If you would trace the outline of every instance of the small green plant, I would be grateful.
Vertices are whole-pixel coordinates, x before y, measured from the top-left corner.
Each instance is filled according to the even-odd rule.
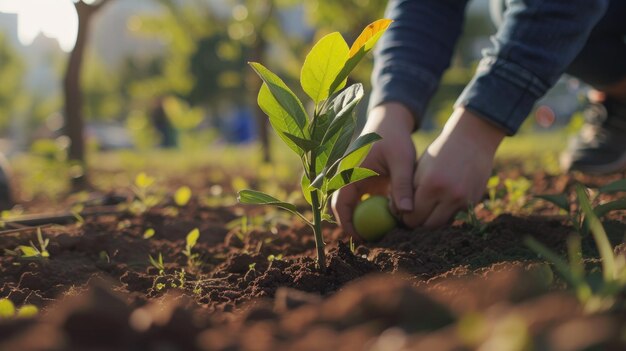
[[[159,253],[157,259],[154,259],[150,254],[149,256],[149,260],[150,264],[158,270],[160,276],[164,275],[165,269],[163,258],[161,253]]]
[[[336,32],[325,36],[316,43],[307,56],[301,70],[300,83],[305,93],[311,98],[314,105],[313,115],[311,119],[302,103],[289,87],[276,75],[259,63],[249,63],[264,82],[259,92],[258,103],[262,110],[268,115],[270,123],[284,143],[300,157],[304,171],[301,182],[304,197],[311,207],[313,215],[312,222],[298,211],[295,205],[258,191],[241,190],[238,197],[239,203],[272,205],[291,212],[303,219],[313,230],[317,251],[317,263],[319,268],[326,268],[324,245],[321,228],[322,221],[332,221],[326,205],[333,193],[344,186],[378,174],[370,170],[358,166],[370,150],[372,143],[381,138],[375,133],[364,134],[352,141],[355,131],[354,109],[364,94],[362,84],[356,84],[344,89],[348,76],[365,55],[371,50],[390,24],[392,20],[382,19],[368,25],[350,48],[340,33]]]
[[[5,249],[5,253],[12,256],[16,256],[25,259],[46,259],[50,257],[50,254],[47,249],[49,242],[49,238],[44,239],[42,233],[41,228],[37,227],[37,238],[38,246],[31,240],[29,246],[25,245],[19,245],[15,250],[11,250]]]
[[[155,195],[153,189],[156,179],[143,172],[141,172],[136,176],[132,190],[137,198],[130,204],[129,210],[135,214],[142,214],[158,204],[161,200],[159,196]]]
[[[145,230],[142,236],[144,240],[145,239],[149,239],[152,238],[155,234],[156,233],[154,229],[153,228],[149,228]]]
[[[35,306],[31,304],[24,305],[18,309],[15,306],[12,301],[6,298],[2,298],[0,301],[0,320],[4,319],[21,318],[30,318],[34,317],[39,313],[39,309]]]
[[[609,309],[614,305],[618,296],[626,291],[626,256],[615,254],[602,223],[597,215],[583,186],[577,185],[576,192],[581,215],[590,231],[598,249],[602,263],[601,278],[597,279],[593,273],[587,274],[582,256],[581,237],[578,233],[573,235],[567,241],[569,262],[536,240],[530,237],[525,239],[526,245],[552,263],[557,271],[574,290],[578,298],[585,307],[586,312],[594,312]]]
[[[461,221],[465,223],[470,226],[471,232],[477,235],[481,236],[485,236],[488,225],[479,219],[476,213],[474,205],[470,204],[467,210],[459,213],[456,217],[456,219]]]
[[[601,218],[611,212],[618,210],[626,210],[626,198],[621,198],[604,203],[598,203],[599,196],[603,194],[612,194],[620,192],[626,192],[626,179],[621,179],[608,184],[597,189],[594,196],[589,199],[583,189],[585,196],[588,200],[596,217]],[[534,197],[550,202],[566,212],[571,223],[576,231],[584,235],[587,234],[589,227],[586,221],[583,209],[581,205],[574,209],[570,202],[567,194],[564,193],[560,194],[549,194],[537,195]],[[578,186],[577,191],[578,201],[580,202],[580,196]]]
[[[487,187],[489,198],[485,205],[487,209],[488,209],[496,215],[506,212],[511,213],[519,212],[524,210],[528,204],[528,192],[532,186],[532,182],[524,177],[513,178],[507,178],[502,181],[497,174],[488,180]]]
[[[280,254],[276,255],[270,254],[267,258],[268,261],[270,262],[277,261],[281,261],[283,258],[283,254]]]
[[[186,242],[185,249],[181,252],[187,257],[188,267],[196,267],[198,263],[197,261],[198,255],[197,253],[192,253],[192,248],[196,245],[198,238],[199,240],[200,233],[198,228],[195,228],[188,233],[186,237]]]
[[[191,189],[187,186],[183,186],[179,188],[178,188],[174,195],[174,200],[177,206],[182,207],[186,206],[190,200],[192,195],[192,193]]]

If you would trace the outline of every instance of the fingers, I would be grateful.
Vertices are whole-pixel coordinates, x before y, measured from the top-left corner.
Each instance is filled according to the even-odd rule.
[[[430,229],[434,229],[439,228],[451,222],[450,221],[462,206],[458,204],[454,203],[439,203],[432,211],[431,213],[425,221],[423,227]]]
[[[411,160],[404,158],[406,159],[397,160],[397,162],[389,167],[392,171],[390,172],[391,184],[391,194],[395,208],[401,212],[412,212],[414,207],[414,202],[413,198],[414,194],[413,190],[414,166],[414,162],[406,162]]]
[[[332,209],[335,217],[339,225],[343,228],[344,232],[350,236],[354,237],[358,236],[354,228],[352,220],[353,214],[353,210],[356,206],[359,200],[360,196],[355,185],[347,186],[335,193],[331,201]]]

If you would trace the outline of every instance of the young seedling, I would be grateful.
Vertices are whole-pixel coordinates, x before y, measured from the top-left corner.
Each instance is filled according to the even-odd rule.
[[[152,266],[156,268],[158,270],[159,274],[159,276],[162,276],[164,274],[165,270],[165,268],[162,255],[160,252],[156,261],[150,254],[149,256],[149,260]]]
[[[186,239],[186,244],[185,249],[181,252],[187,257],[188,265],[189,267],[193,267],[197,266],[197,262],[198,254],[196,253],[192,253],[192,249],[196,244],[200,234],[199,229],[195,228],[187,234]]]
[[[586,274],[582,256],[581,235],[574,235],[569,238],[567,243],[568,249],[569,263],[538,241],[530,237],[526,238],[525,243],[536,252],[551,262],[559,273],[575,291],[578,298],[588,312],[595,312],[612,308],[618,297],[626,291],[626,256],[615,254],[602,223],[597,215],[585,190],[582,186],[578,185],[576,191],[581,212],[597,246],[602,262],[602,276],[599,282],[590,274]]]
[[[311,119],[302,103],[293,92],[280,78],[259,63],[249,63],[264,82],[259,92],[258,103],[262,110],[268,115],[270,123],[284,143],[300,157],[304,171],[301,182],[304,197],[311,206],[313,217],[312,222],[298,211],[294,205],[258,191],[241,190],[238,197],[239,203],[272,205],[291,212],[299,217],[313,229],[317,251],[317,265],[322,269],[326,267],[324,245],[321,228],[322,221],[332,221],[326,205],[334,192],[347,185],[378,174],[370,170],[358,166],[370,150],[372,143],[381,138],[375,133],[364,134],[352,141],[355,134],[355,124],[354,109],[364,94],[362,84],[356,84],[344,89],[348,76],[364,56],[371,50],[390,24],[391,20],[381,19],[367,26],[349,49],[340,32],[331,33],[319,40],[308,54],[301,70],[300,82],[304,91],[311,99],[314,105],[313,115]]]
[[[8,255],[17,256],[23,259],[46,259],[50,257],[47,247],[49,243],[49,238],[44,239],[41,230],[41,228],[37,228],[37,239],[39,246],[35,245],[31,240],[30,242],[30,246],[23,245],[19,245],[15,250],[9,250],[5,249],[5,251]],[[21,250],[21,254],[17,252]]]
[[[182,207],[186,206],[190,200],[192,195],[192,193],[191,189],[187,186],[183,186],[179,188],[178,188],[174,195],[174,200],[177,206]]]
[[[0,300],[0,320],[4,319],[21,318],[30,318],[34,317],[39,313],[39,309],[35,306],[31,304],[24,305],[18,309],[15,306],[11,300],[4,298]]]
[[[136,198],[130,205],[130,211],[136,214],[140,214],[144,213],[156,205],[160,202],[160,198],[153,193],[152,189],[155,183],[155,179],[143,172],[140,172],[136,177],[132,189],[135,194]]]
[[[584,235],[588,234],[589,226],[585,217],[587,217],[582,210],[581,198],[579,193],[583,193],[588,200],[590,205],[596,203],[598,198],[601,194],[612,194],[620,192],[626,192],[626,179],[621,179],[608,184],[597,189],[596,195],[589,199],[585,192],[579,185],[576,189],[579,205],[575,210],[571,210],[571,207],[567,194],[551,194],[537,195],[534,197],[550,202],[566,212],[570,221],[576,231]],[[594,206],[592,208],[593,212],[599,219],[611,212],[618,210],[626,210],[626,198],[622,198]]]

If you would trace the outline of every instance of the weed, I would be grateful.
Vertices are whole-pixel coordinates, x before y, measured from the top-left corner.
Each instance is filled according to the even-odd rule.
[[[301,180],[301,185],[304,197],[311,207],[314,216],[312,222],[297,210],[295,205],[258,191],[240,190],[238,198],[241,203],[273,205],[291,212],[303,219],[313,230],[317,251],[317,263],[320,268],[326,269],[324,245],[321,228],[322,220],[330,221],[332,217],[328,213],[327,202],[335,191],[351,183],[376,175],[373,171],[359,166],[374,142],[381,138],[375,133],[364,134],[352,141],[355,131],[354,109],[364,95],[362,84],[355,84],[343,90],[348,76],[360,61],[372,48],[388,27],[392,21],[383,19],[368,25],[350,49],[341,34],[337,32],[329,34],[316,43],[307,56],[301,71],[300,83],[304,91],[314,103],[313,118],[309,117],[300,100],[280,78],[259,63],[249,63],[264,82],[259,92],[258,99],[259,106],[268,116],[271,125],[287,146],[299,156],[304,170]]]

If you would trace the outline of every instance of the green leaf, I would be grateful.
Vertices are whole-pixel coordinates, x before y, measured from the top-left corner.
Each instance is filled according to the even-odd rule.
[[[310,185],[310,181],[305,171],[302,176],[301,181],[301,186],[303,195],[306,201],[311,205],[312,205],[311,190]]]
[[[300,129],[303,130],[307,124],[308,120],[306,113],[302,104],[297,97],[279,77],[259,63],[251,62],[250,65],[261,78],[264,81],[272,95],[280,105],[289,115]]]
[[[149,228],[144,231],[143,236],[144,239],[148,239],[154,236],[155,234],[155,230],[153,228]]]
[[[570,208],[569,200],[566,194],[543,194],[541,195],[535,195],[535,197],[549,202],[564,210],[569,212]]]
[[[176,204],[181,207],[187,205],[191,198],[192,194],[192,193],[191,189],[187,186],[182,186],[175,192],[174,199]]]
[[[333,99],[331,107],[328,112],[328,116],[330,123],[321,142],[319,143],[323,144],[337,133],[347,123],[354,123],[353,119],[350,118],[356,105],[359,103],[364,95],[363,84],[357,83],[344,90]]]
[[[31,257],[38,257],[40,254],[36,249],[30,246],[21,245],[17,247],[22,251],[22,257],[28,258]]]
[[[327,213],[323,213],[325,214],[322,214],[321,220],[333,224],[337,224],[337,223],[331,215]]]
[[[289,133],[284,133],[284,135],[288,138],[301,149],[305,152],[307,152],[314,149],[318,147],[317,143],[311,140],[301,138],[296,136]]]
[[[262,192],[258,191],[250,190],[243,190],[238,193],[238,201],[243,204],[262,205],[270,205],[278,207],[288,211],[298,216],[302,219],[309,225],[311,225],[311,222],[298,212],[295,205],[282,201]]]
[[[365,156],[371,146],[371,144],[377,141],[382,139],[382,137],[375,133],[368,133],[358,137],[349,147],[345,152],[343,156],[333,162],[329,168],[329,173],[332,174],[335,172],[339,165],[339,163],[357,152],[357,155],[354,155],[345,166],[345,168],[352,168],[350,163],[360,163]],[[329,162],[331,160],[329,156]]]
[[[319,145],[321,145],[321,142],[324,137],[327,130],[331,122],[330,117],[330,113],[327,111],[322,112],[324,113],[318,115],[310,125],[310,130],[311,140],[315,142]]]
[[[321,169],[316,178],[312,182],[310,185],[320,190],[325,178],[333,177],[333,175],[329,167],[342,157],[348,148],[354,133],[354,123],[350,123],[343,126],[343,127],[336,137],[330,140],[328,144],[323,145],[323,152],[319,154],[316,166],[316,169]]]
[[[15,307],[12,301],[8,299],[4,298],[0,300],[0,319],[4,319],[11,318],[15,315]]]
[[[585,190],[582,186],[578,185],[576,188],[576,192],[579,204],[585,216],[585,221],[590,229],[599,252],[602,259],[603,275],[605,283],[615,280],[615,259],[612,246],[601,222],[592,209],[589,199]]]
[[[616,200],[599,205],[594,208],[594,212],[596,216],[600,218],[604,216],[610,212],[618,210],[626,210],[626,199],[620,199]]]
[[[328,183],[327,194],[330,194],[335,191],[338,190],[347,185],[373,176],[377,176],[379,174],[367,168],[360,168],[356,167],[358,168],[353,168],[344,170],[339,173],[332,178]]]
[[[19,308],[16,315],[17,318],[32,318],[36,317],[39,312],[39,309],[34,305],[30,304],[26,304]]]
[[[154,184],[155,180],[153,177],[149,176],[145,173],[141,172],[136,176],[135,181],[135,185],[140,188],[147,188]]]
[[[257,101],[261,109],[269,118],[270,123],[272,127],[276,132],[280,138],[284,141],[286,145],[299,155],[301,156],[305,152],[297,146],[294,142],[285,135],[285,133],[289,133],[293,135],[298,135],[304,138],[304,134],[298,125],[284,108],[280,104],[272,94],[267,84],[263,83],[259,91],[258,97]]]
[[[608,194],[612,193],[621,192],[626,192],[626,179],[622,179],[618,180],[601,187],[598,189],[600,193]]]
[[[186,237],[186,248],[190,249],[194,247],[196,245],[198,238],[199,240],[200,233],[198,228],[195,228],[189,232]]]
[[[331,94],[330,90],[331,86],[342,69],[348,59],[349,51],[349,47],[342,36],[338,31],[325,36],[316,43],[307,56],[303,65],[300,79],[303,90],[307,93],[316,104],[328,98]]]
[[[367,53],[371,51],[380,38],[388,28],[393,21],[388,19],[380,19],[368,25],[354,42],[349,52],[349,57],[345,64],[331,85],[330,90],[331,94],[340,89],[349,75]]]
[[[524,244],[536,253],[552,263],[559,274],[573,287],[578,290],[587,285],[585,281],[573,273],[568,263],[562,258],[547,247],[532,237],[529,236],[524,239]]]

